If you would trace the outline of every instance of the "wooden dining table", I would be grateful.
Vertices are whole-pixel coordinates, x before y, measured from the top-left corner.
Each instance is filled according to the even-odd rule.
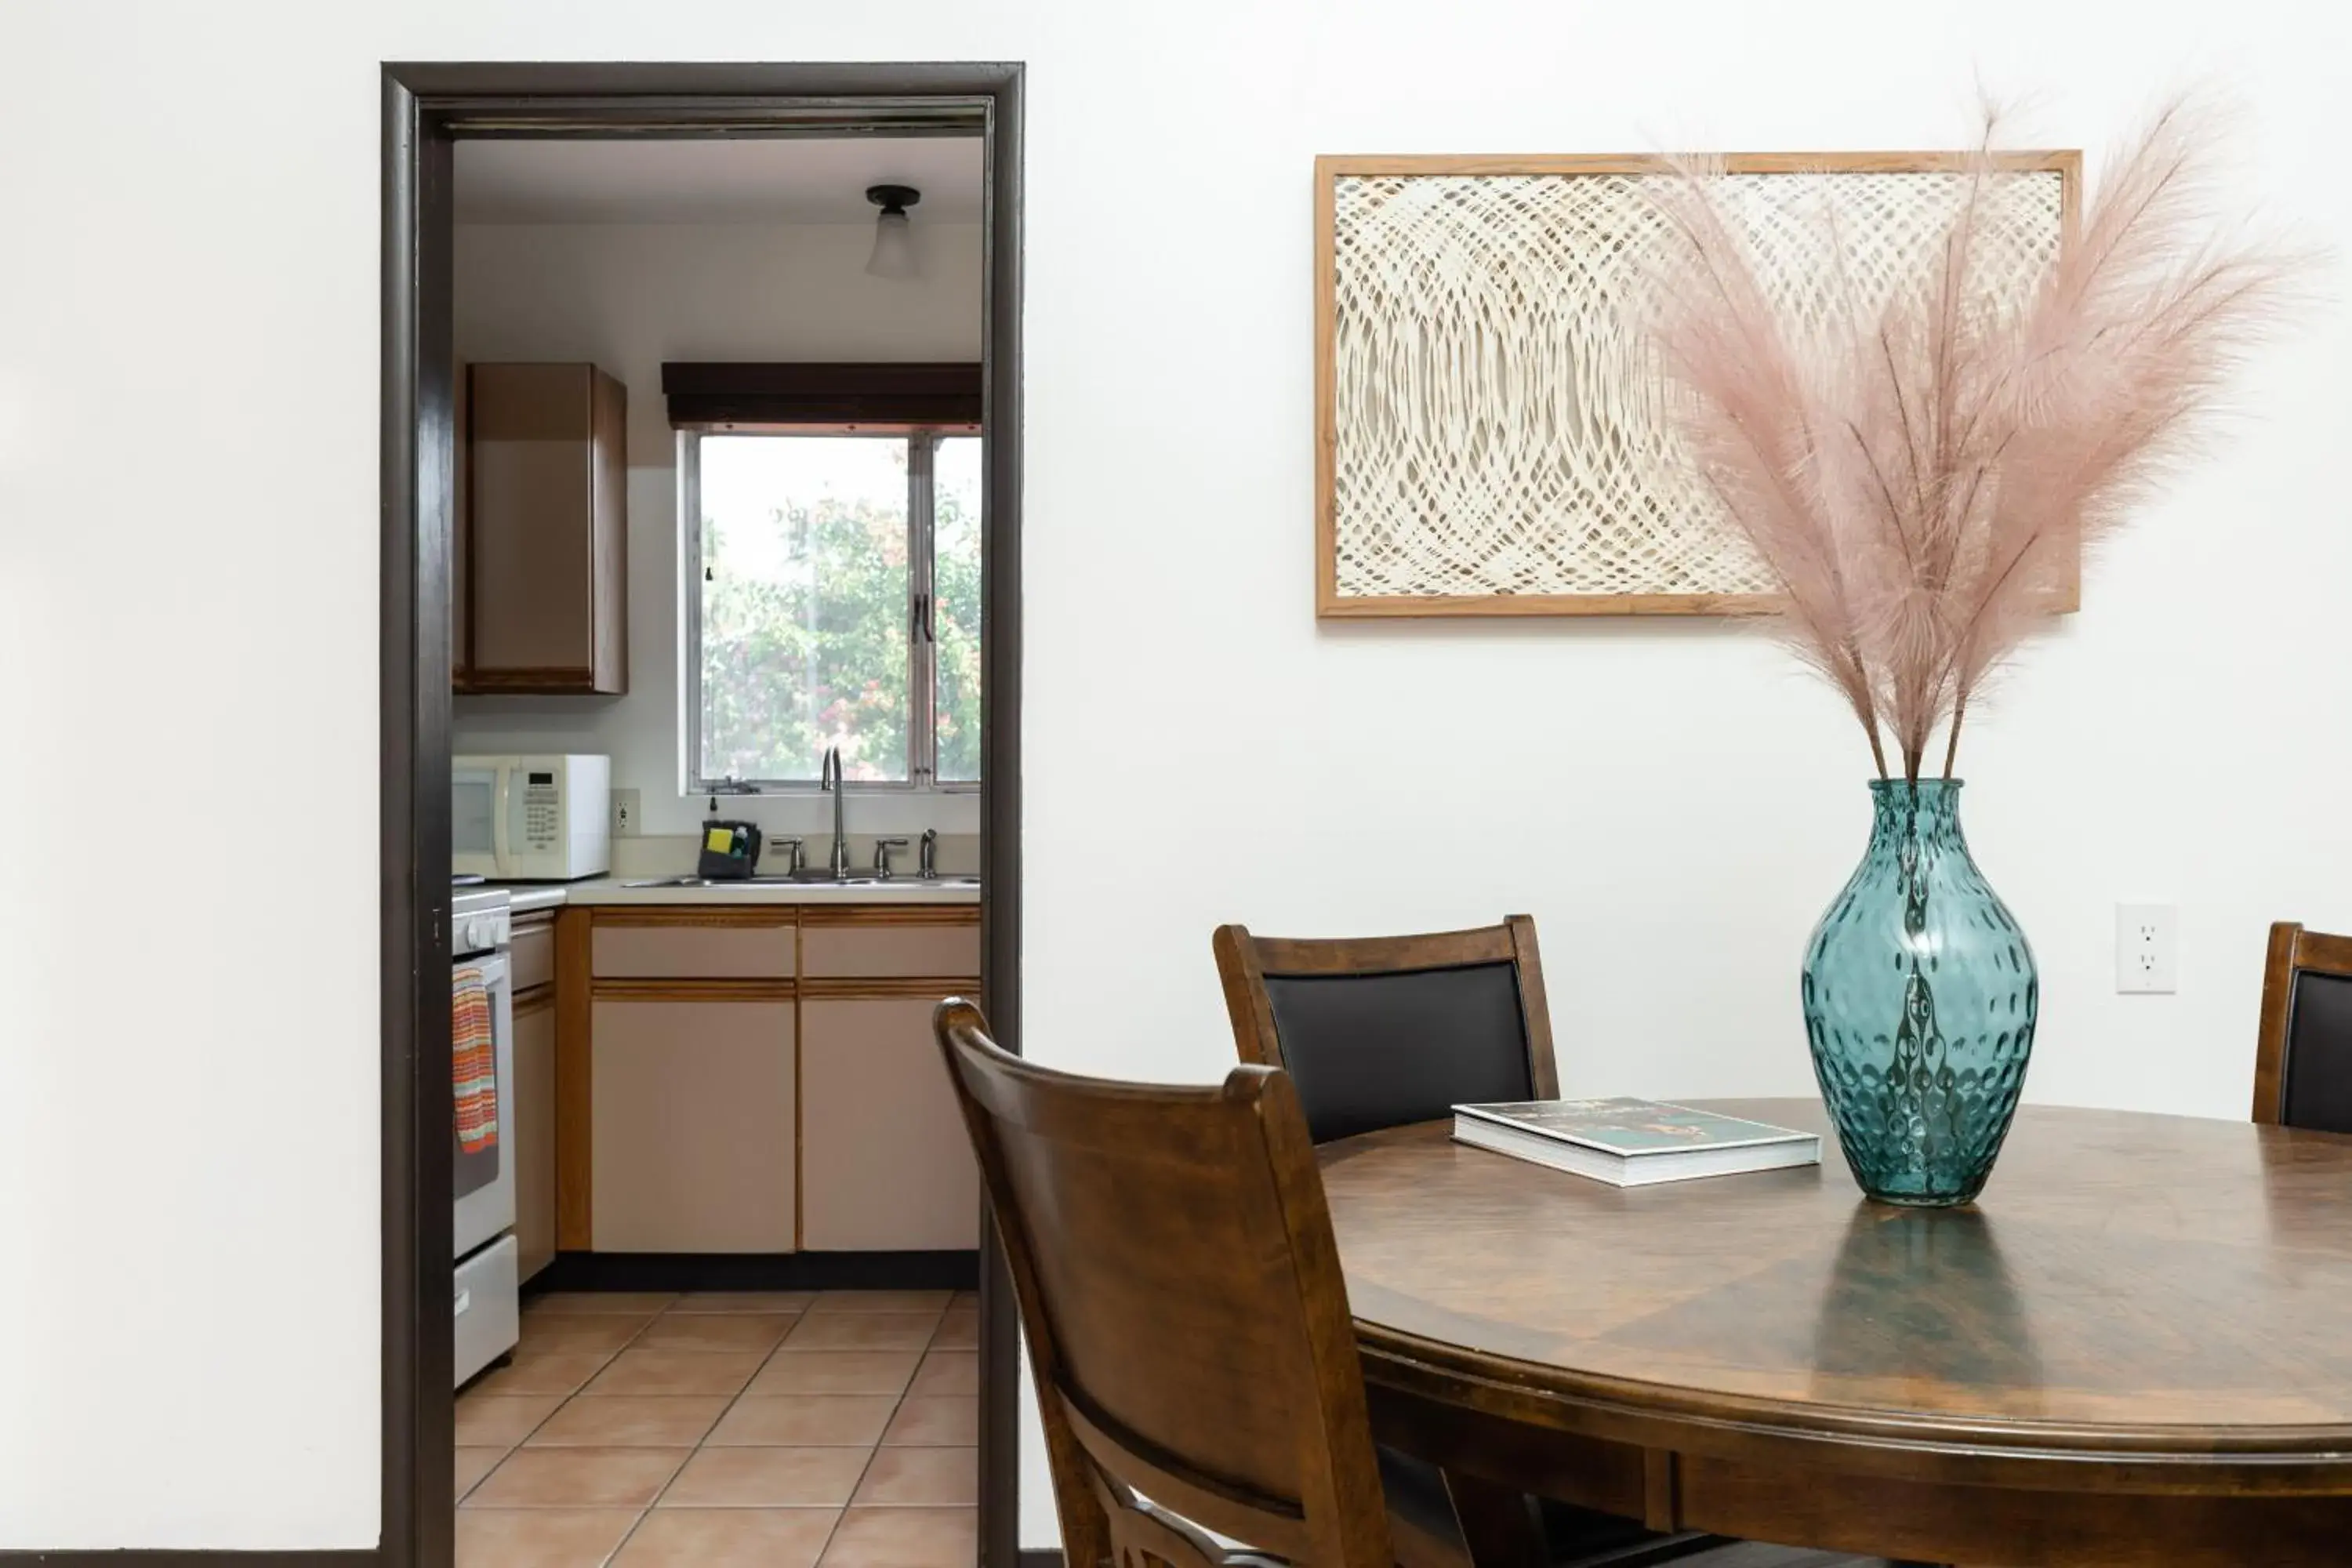
[[[1379,1437],[1480,1487],[1517,1489],[1684,1530],[1941,1563],[2265,1568],[2352,1564],[2352,1137],[2219,1121],[2031,1105],[2021,1111],[1990,1184],[1974,1205],[1937,1211],[1866,1202],[1842,1163],[1817,1100],[1698,1100],[1703,1108],[1824,1133],[1822,1166],[1622,1189],[1451,1142],[1447,1122],[1386,1130],[1325,1146],[1321,1160]]]

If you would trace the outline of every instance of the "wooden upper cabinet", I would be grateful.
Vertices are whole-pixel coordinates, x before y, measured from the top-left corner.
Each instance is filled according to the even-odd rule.
[[[591,363],[477,363],[466,367],[463,517],[458,689],[471,691],[620,694],[626,691],[626,612],[625,388]]]

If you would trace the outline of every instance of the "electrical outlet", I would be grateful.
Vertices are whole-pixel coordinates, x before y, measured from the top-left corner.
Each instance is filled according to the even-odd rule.
[[[2178,991],[2178,908],[2171,905],[2118,905],[2116,910],[2116,991],[2121,994],[2171,994]]]
[[[636,837],[640,831],[640,792],[635,789],[616,789],[612,792],[612,831],[614,837]]]

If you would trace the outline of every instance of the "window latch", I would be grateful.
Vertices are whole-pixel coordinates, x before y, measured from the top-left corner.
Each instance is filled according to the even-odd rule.
[[[936,643],[933,612],[934,596],[929,594],[918,594],[913,596],[911,635],[926,643]]]

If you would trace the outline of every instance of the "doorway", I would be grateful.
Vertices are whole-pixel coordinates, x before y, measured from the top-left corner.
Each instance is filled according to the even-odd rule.
[[[461,139],[649,140],[947,134],[979,137],[983,150],[982,495],[981,687],[982,990],[999,1037],[1018,1048],[1020,912],[1021,68],[1018,65],[520,65],[438,63],[388,65],[384,72],[382,478],[383,1458],[383,1562],[438,1568],[453,1561],[454,1426],[449,1392],[454,1354],[448,1290],[451,1226],[449,1015],[441,1008],[440,965],[450,958],[449,811],[454,414],[454,145]],[[993,1234],[982,1235],[980,1287],[979,1563],[1012,1568],[1017,1559],[1016,1321]]]

